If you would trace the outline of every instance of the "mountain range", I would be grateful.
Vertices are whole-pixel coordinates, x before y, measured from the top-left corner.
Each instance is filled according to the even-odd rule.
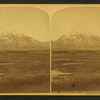
[[[52,50],[100,50],[100,36],[95,35],[90,33],[79,32],[75,31],[76,32],[69,32],[68,34],[64,34],[61,36],[56,40],[55,41],[51,41],[51,46]],[[35,39],[29,36],[20,34],[17,34],[9,32],[2,32],[4,33],[0,33],[0,50],[4,50],[6,49],[11,50],[13,49],[18,50],[16,49],[21,50],[26,50],[28,49],[31,50],[29,49],[34,50],[45,50],[50,49],[50,42],[42,42]]]
[[[100,37],[99,36],[88,33],[78,32],[71,32],[67,34],[63,34],[61,37],[54,41],[52,41],[52,50],[100,50]]]
[[[49,43],[47,42],[43,42],[33,39],[33,38],[26,35],[19,34],[15,34],[10,32],[2,32],[4,33],[0,33],[0,50],[3,49],[16,49],[14,50],[19,49],[25,49],[23,50],[28,49],[34,49],[32,50],[37,49],[48,49],[49,47]]]

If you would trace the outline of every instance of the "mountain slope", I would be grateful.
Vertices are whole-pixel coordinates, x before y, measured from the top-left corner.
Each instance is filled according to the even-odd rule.
[[[59,49],[64,50],[89,50],[96,49],[100,49],[100,37],[99,36],[86,34],[79,32],[70,32],[69,35],[65,35],[65,34],[60,37],[60,38],[55,41],[52,42],[52,48],[54,49],[58,49],[61,50]]]
[[[5,33],[0,33],[0,49],[42,49],[46,48],[44,49],[48,48],[48,45],[45,45],[45,43],[43,43],[32,38],[28,36],[19,34],[15,34],[8,32],[3,32]]]

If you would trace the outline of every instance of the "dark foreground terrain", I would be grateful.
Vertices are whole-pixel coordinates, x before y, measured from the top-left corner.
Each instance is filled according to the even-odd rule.
[[[98,51],[53,51],[52,54],[52,91],[55,92],[60,92],[77,91],[100,91],[100,52]]]
[[[50,59],[49,52],[50,51],[0,51],[0,93],[42,93],[49,92],[50,90],[50,73],[49,75],[50,69],[50,62],[49,57]]]

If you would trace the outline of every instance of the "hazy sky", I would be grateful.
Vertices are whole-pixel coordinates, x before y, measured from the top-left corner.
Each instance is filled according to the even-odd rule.
[[[49,22],[50,23],[48,14],[47,14],[43,11],[39,9],[32,7],[0,7],[0,33],[2,32],[6,32],[6,31],[10,32],[14,32],[16,31],[20,33],[24,33],[31,36],[35,39],[42,41],[49,41],[50,37],[50,26]]]
[[[54,40],[58,39],[61,35],[66,34],[69,32],[74,31],[84,32],[86,33],[87,31],[88,35],[90,33],[91,35],[91,33],[93,34],[100,35],[100,7],[71,7],[69,8],[63,9],[56,12],[52,17],[52,23],[51,21],[52,26],[51,28],[52,32],[51,30],[52,36],[52,40]]]
[[[35,39],[42,41],[49,41],[50,37],[50,18],[51,20],[51,32],[52,40],[54,40],[58,39],[61,35],[66,34],[69,32],[74,31],[87,32],[99,35],[100,33],[100,5],[83,5],[59,4],[27,4],[23,5],[0,5],[0,33],[5,31],[14,32],[24,33],[28,35],[33,37]]]

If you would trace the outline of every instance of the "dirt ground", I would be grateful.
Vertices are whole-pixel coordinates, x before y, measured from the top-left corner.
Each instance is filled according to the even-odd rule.
[[[48,51],[43,52],[25,51],[2,51],[4,52],[0,52],[0,93],[48,93],[50,90],[50,58],[49,54],[50,55]]]
[[[100,91],[100,52],[98,51],[76,51],[74,52],[71,51],[67,52],[54,52],[52,55],[52,71],[56,72],[57,73],[56,75],[52,74],[52,92],[59,92],[76,91]]]

